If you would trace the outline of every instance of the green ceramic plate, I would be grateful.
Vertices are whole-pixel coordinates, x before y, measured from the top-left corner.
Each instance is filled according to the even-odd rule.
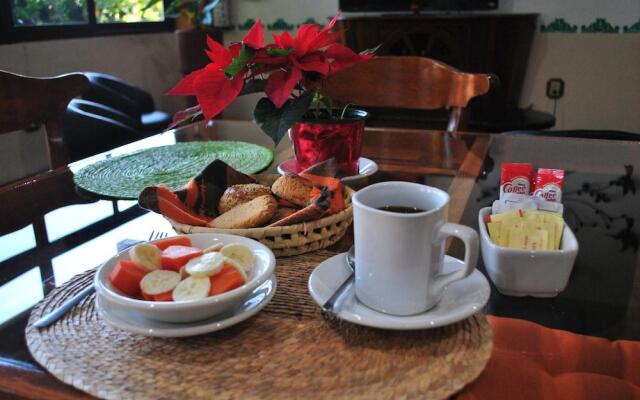
[[[237,170],[246,174],[256,173],[268,167],[273,159],[273,154],[269,149],[249,143],[232,141],[212,141],[208,142],[192,142],[152,148],[103,160],[83,168],[74,176],[74,181],[81,189],[104,197],[122,199],[136,199],[143,187],[164,184],[175,190],[182,187],[212,161],[216,159],[222,160]]]

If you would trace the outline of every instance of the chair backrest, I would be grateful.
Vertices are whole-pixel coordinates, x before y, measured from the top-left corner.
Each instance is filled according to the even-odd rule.
[[[50,169],[67,164],[69,160],[63,133],[63,118],[68,104],[71,99],[80,95],[90,86],[87,78],[81,74],[70,74],[47,78],[37,78],[24,76],[0,70],[0,134],[24,129],[28,129],[41,124],[45,125]]]
[[[343,104],[350,103],[365,107],[381,107],[432,110],[430,109],[448,108],[452,109],[448,130],[455,131],[458,125],[462,108],[466,107],[471,99],[487,93],[492,84],[498,80],[494,75],[465,73],[438,61],[422,57],[377,57],[338,72],[324,81],[321,89],[322,93]]]

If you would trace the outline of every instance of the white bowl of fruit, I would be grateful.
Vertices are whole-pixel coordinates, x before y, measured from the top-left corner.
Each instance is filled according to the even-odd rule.
[[[115,256],[100,266],[95,276],[94,284],[99,297],[115,306],[137,312],[145,317],[156,320],[175,323],[193,322],[209,318],[225,311],[242,301],[255,289],[273,275],[275,267],[275,257],[269,248],[255,240],[235,235],[203,233],[177,236],[139,244]]]

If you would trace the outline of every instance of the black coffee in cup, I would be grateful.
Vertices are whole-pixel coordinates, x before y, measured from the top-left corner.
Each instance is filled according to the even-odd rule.
[[[377,209],[384,211],[399,213],[404,213],[406,214],[411,213],[415,213],[424,212],[425,210],[415,207],[400,206],[392,205],[385,205],[387,206],[380,207]]]

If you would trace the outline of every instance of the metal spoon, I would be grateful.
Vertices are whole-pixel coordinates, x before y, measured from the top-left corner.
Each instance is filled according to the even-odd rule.
[[[349,250],[346,255],[346,260],[347,264],[351,267],[351,273],[345,280],[336,290],[328,300],[322,305],[322,309],[331,313],[336,314],[339,312],[342,305],[342,301],[340,301],[345,293],[349,291],[353,285],[355,278],[355,251],[353,245]]]

